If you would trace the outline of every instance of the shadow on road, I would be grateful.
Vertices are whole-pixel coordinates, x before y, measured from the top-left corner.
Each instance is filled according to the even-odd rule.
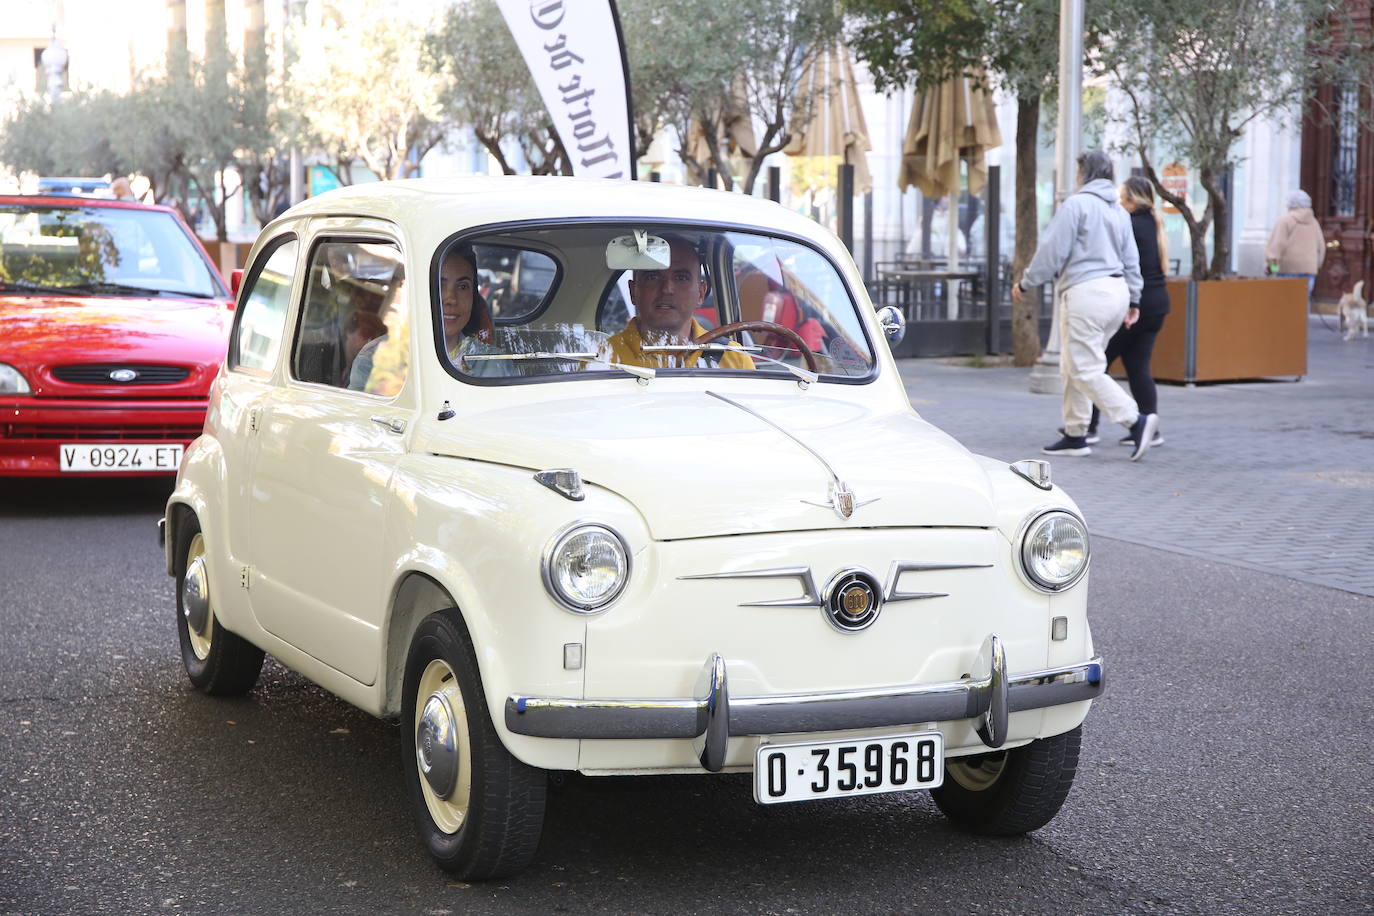
[[[161,512],[175,483],[171,475],[145,478],[26,478],[0,479],[0,518],[12,519],[66,517],[113,516]]]

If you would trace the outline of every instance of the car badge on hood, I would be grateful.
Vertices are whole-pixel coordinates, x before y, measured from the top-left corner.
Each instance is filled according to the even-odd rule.
[[[706,391],[708,395],[714,397],[751,415],[772,427],[801,447],[816,459],[830,475],[832,480],[829,491],[829,499],[825,502],[818,502],[810,500],[800,500],[805,504],[832,509],[843,519],[848,520],[857,508],[878,501],[879,497],[863,500],[859,500],[853,491],[848,488],[825,459],[817,452],[795,435],[756,411],[736,401],[712,391]]]

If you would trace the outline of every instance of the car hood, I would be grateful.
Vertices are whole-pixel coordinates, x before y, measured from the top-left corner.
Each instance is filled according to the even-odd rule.
[[[233,314],[224,301],[206,299],[0,296],[0,341],[4,341],[5,360],[18,366],[39,385],[34,394],[58,385],[47,373],[52,367],[70,363],[128,363],[192,366],[192,378],[203,389],[225,355]]]
[[[640,509],[654,538],[662,540],[777,531],[906,526],[990,526],[996,523],[991,485],[980,465],[961,445],[908,410],[877,411],[849,400],[821,396],[729,395],[729,402],[701,392],[618,396],[537,404],[467,415],[458,427],[441,426],[437,437],[421,446],[432,453],[542,470],[573,467],[587,482],[619,493]],[[847,519],[830,505],[835,476],[853,493],[855,508]]]

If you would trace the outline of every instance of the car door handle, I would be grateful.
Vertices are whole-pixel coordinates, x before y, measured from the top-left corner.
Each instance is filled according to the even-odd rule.
[[[398,435],[404,432],[406,425],[406,420],[398,418],[388,418],[380,416],[372,416],[370,421],[380,424],[390,432]]]

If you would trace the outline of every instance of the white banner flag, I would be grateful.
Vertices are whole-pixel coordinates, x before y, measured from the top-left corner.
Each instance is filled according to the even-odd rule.
[[[577,176],[606,178],[636,178],[627,68],[613,0],[496,0],[531,73]]]

